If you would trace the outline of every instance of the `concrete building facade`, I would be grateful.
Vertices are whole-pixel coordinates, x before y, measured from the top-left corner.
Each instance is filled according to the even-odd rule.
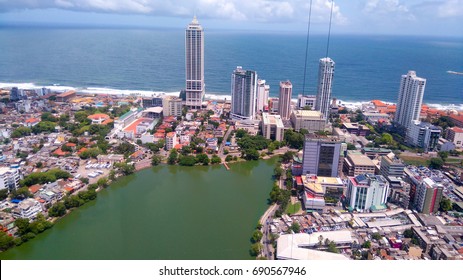
[[[279,114],[283,120],[289,120],[291,112],[291,105],[292,89],[292,85],[290,81],[286,81],[281,81],[280,83],[279,104],[279,108],[278,110]]]
[[[334,70],[335,62],[331,58],[328,57],[319,59],[318,85],[316,100],[316,105],[315,109],[322,113],[326,121],[328,122],[331,108],[331,103],[332,83],[334,74]]]
[[[354,177],[349,177],[348,180],[347,201],[351,209],[363,212],[367,210],[375,210],[384,206],[387,200],[387,196],[389,192],[389,184],[385,178],[381,175],[365,174],[361,174]]]
[[[375,165],[371,159],[367,156],[362,154],[352,153],[348,153],[346,158],[344,160],[344,165],[343,170],[346,176],[355,176],[363,174],[375,174]]]
[[[441,202],[443,195],[443,186],[437,183],[430,178],[424,178],[421,182],[416,189],[416,193],[414,201],[414,205],[417,210],[422,213],[426,214],[435,213],[438,211],[440,202]]]
[[[257,112],[263,112],[266,107],[268,107],[268,102],[269,96],[270,86],[266,84],[266,80],[263,80],[259,79],[257,83],[257,93],[256,108]]]
[[[395,157],[391,159],[391,158],[387,156],[383,156],[381,157],[380,168],[380,174],[385,177],[393,176],[396,177],[400,177],[404,175],[404,171],[405,165],[402,160],[395,158]]]
[[[19,173],[18,169],[14,168],[2,167],[0,167],[0,190],[6,189],[9,191],[16,189],[19,187],[19,179],[20,181]]]
[[[458,127],[453,127],[448,129],[447,129],[445,138],[450,141],[454,143],[456,148],[463,148],[463,129]]]
[[[180,98],[172,96],[164,96],[163,101],[162,99],[163,115],[166,116],[173,116],[177,117],[182,116],[182,101]]]
[[[204,71],[204,32],[195,15],[192,22],[188,26],[185,32],[185,51],[186,83],[186,106],[192,109],[200,109],[205,94]]]
[[[416,71],[409,71],[406,75],[402,75],[399,89],[397,105],[397,109],[393,121],[408,129],[412,124],[413,121],[419,121],[419,120],[426,82],[426,79],[421,78],[416,76]]]
[[[303,159],[302,170],[303,174],[314,174],[319,176],[338,177],[339,171],[340,158],[342,157],[342,142],[337,138],[317,135],[315,134],[306,134],[303,149]]]
[[[262,116],[262,132],[264,137],[268,139],[279,141],[283,141],[284,139],[284,125],[280,116],[278,115],[270,115],[267,113],[263,113]]]
[[[299,109],[303,109],[304,107],[309,106],[310,108],[310,109],[314,110],[316,106],[316,95],[305,95],[305,96],[300,94],[299,96],[298,94],[298,101],[297,106]]]
[[[417,121],[413,121],[408,131],[407,135],[407,139],[408,143],[416,147],[423,148],[425,152],[430,151],[434,151],[437,147],[441,133],[441,128],[437,126],[433,125],[429,123]]]
[[[300,131],[300,129],[306,129],[311,133],[319,131],[323,131],[325,129],[326,121],[322,113],[318,111],[302,110],[294,110],[291,114],[290,120],[293,126],[296,131]]]

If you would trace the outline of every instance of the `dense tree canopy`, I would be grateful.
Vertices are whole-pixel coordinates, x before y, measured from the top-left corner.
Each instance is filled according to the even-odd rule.
[[[30,186],[36,184],[44,184],[50,182],[54,182],[59,179],[67,179],[71,177],[71,175],[67,172],[60,169],[52,169],[46,172],[36,172],[32,173],[27,176],[22,180],[20,182],[21,185]]]
[[[295,149],[302,149],[304,141],[304,134],[302,133],[296,132],[290,129],[285,131],[284,138],[288,146]]]

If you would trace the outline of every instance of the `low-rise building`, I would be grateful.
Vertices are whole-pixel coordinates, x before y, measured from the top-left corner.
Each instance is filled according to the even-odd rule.
[[[175,132],[169,132],[168,134],[167,132],[165,144],[166,146],[166,150],[168,150],[168,151],[172,149],[178,144],[177,140],[177,136]]]
[[[441,133],[441,128],[426,122],[414,121],[410,126],[407,135],[407,139],[410,144],[416,147],[422,148],[426,151],[434,151],[437,147],[438,143]]]
[[[380,174],[384,176],[385,177],[393,176],[395,177],[399,177],[403,176],[404,172],[405,165],[401,159],[394,157],[392,158],[388,156],[383,156],[381,157],[380,168]]]
[[[158,107],[162,107],[163,105],[163,99],[160,97],[146,97],[142,99],[142,104],[143,108]]]
[[[66,102],[70,100],[75,97],[76,97],[76,91],[72,90],[56,95],[56,101],[59,102]]]
[[[110,119],[109,115],[100,113],[96,113],[98,114],[93,114],[86,117],[92,121],[92,124],[101,124],[106,121]]]
[[[264,137],[268,139],[279,141],[283,141],[284,137],[284,126],[281,117],[278,115],[270,115],[266,112],[262,113],[262,132]]]
[[[303,188],[304,194],[303,200],[306,210],[310,210],[321,211],[325,205],[325,203],[333,205],[337,204],[340,200],[342,196],[346,194],[346,187],[342,180],[338,177],[329,177],[317,176],[313,174],[307,174],[307,175],[296,176],[296,182],[298,189],[301,187]]]
[[[0,190],[4,189],[8,189],[10,191],[18,188],[19,186],[19,179],[20,181],[19,172],[17,168],[0,167]]]
[[[344,170],[345,175],[350,176],[356,176],[362,174],[368,173],[369,174],[375,174],[375,165],[371,159],[367,156],[362,154],[354,153],[348,153],[346,158],[344,160]]]
[[[36,217],[38,213],[42,212],[42,207],[41,203],[34,199],[30,198],[28,198],[18,203],[18,204],[17,208],[12,211],[13,216],[17,218],[24,218],[31,219]]]
[[[447,129],[445,138],[455,144],[456,148],[463,148],[463,128],[457,127],[454,127]]]
[[[164,96],[162,101],[163,111],[163,115],[166,116],[173,116],[177,117],[182,116],[182,101],[180,98],[173,96],[165,95],[167,96]]]
[[[40,119],[36,118],[30,118],[26,120],[25,121],[25,125],[28,127],[32,127],[36,125],[40,122]]]
[[[298,102],[297,104],[299,109],[303,109],[303,108],[308,106],[309,107],[312,109],[316,108],[315,107],[316,99],[316,95],[305,95],[305,96],[300,94],[299,96],[298,94]]]
[[[373,125],[378,123],[379,121],[384,120],[389,120],[389,115],[385,113],[368,112],[364,112],[363,114],[367,122]]]
[[[393,156],[395,156],[394,155],[390,149],[381,148],[367,147],[363,147],[362,149],[362,153],[366,155],[371,159],[374,160],[374,159],[378,159],[383,156],[389,156],[387,155]]]
[[[120,154],[110,154],[106,155],[98,155],[97,158],[98,163],[112,164],[116,163],[120,163],[124,161],[124,155]]]
[[[439,138],[438,142],[437,147],[436,147],[438,151],[444,152],[451,151],[456,149],[456,146],[454,142],[448,140],[443,138]]]
[[[353,134],[359,136],[368,136],[370,132],[370,130],[367,126],[356,123],[343,123],[343,128],[347,130],[350,134]]]
[[[380,175],[366,174],[362,174],[354,177],[349,177],[348,180],[347,201],[349,205],[350,209],[355,210],[362,212],[368,210],[376,211],[375,210],[384,208],[386,203],[389,190],[389,184],[385,178]]]
[[[320,111],[302,110],[294,110],[291,115],[290,119],[293,126],[296,131],[300,131],[300,129],[306,129],[311,133],[319,131],[323,131],[325,129],[326,121],[323,115]]]

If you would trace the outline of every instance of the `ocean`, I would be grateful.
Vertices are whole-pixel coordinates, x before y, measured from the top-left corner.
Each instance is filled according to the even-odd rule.
[[[58,84],[62,86],[105,89],[109,91],[117,90],[177,92],[184,88],[184,29],[133,29],[17,28],[0,28],[0,85],[7,86],[13,83],[31,83],[40,87]],[[329,56],[336,62],[332,96],[349,103],[378,99],[389,102],[396,102],[401,75],[406,74],[410,70],[415,70],[419,76],[427,79],[424,102],[428,104],[448,105],[463,109],[463,76],[447,73],[451,71],[463,72],[463,38],[415,37],[382,36],[332,35],[330,45]],[[212,95],[230,95],[231,72],[238,66],[257,71],[259,78],[265,79],[270,86],[270,96],[278,96],[279,81],[290,80],[293,84],[293,99],[302,91],[306,34],[260,32],[262,33],[208,30],[206,25],[205,34],[205,73],[206,93]],[[315,94],[318,72],[318,60],[326,53],[326,35],[314,35],[310,37],[305,94]]]

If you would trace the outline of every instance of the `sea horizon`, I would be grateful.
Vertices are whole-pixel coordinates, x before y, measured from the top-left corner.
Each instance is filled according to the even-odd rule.
[[[0,81],[4,83],[31,83],[40,86],[58,84],[74,88],[89,88],[132,91],[179,92],[185,87],[184,52],[184,30],[180,28],[148,27],[109,28],[23,27],[0,27],[0,35],[4,38],[0,44]],[[390,103],[396,103],[401,77],[411,70],[415,70],[418,76],[427,79],[423,103],[463,109],[463,76],[450,74],[446,71],[463,72],[463,38],[455,37],[390,35],[338,34],[333,33],[328,56],[336,61],[332,97],[348,102],[364,102],[377,99]],[[231,74],[237,66],[256,71],[259,79],[265,79],[270,86],[270,97],[278,97],[280,81],[290,80],[293,85],[293,99],[297,98],[298,94],[316,95],[318,60],[326,55],[326,35],[314,34],[310,39],[305,86],[303,80],[306,35],[298,32],[233,30],[214,30],[205,28],[205,73],[206,95],[229,96]]]

